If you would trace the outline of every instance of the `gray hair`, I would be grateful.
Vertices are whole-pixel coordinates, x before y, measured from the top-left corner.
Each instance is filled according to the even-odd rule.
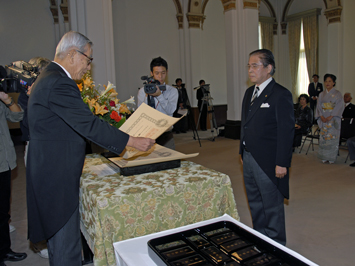
[[[44,57],[36,57],[32,58],[27,62],[33,65],[38,68],[38,71],[41,72],[47,65],[51,63],[51,60],[48,59]]]
[[[55,56],[59,58],[63,59],[65,55],[70,49],[77,48],[80,52],[85,52],[84,48],[88,45],[93,46],[92,42],[85,36],[82,34],[78,32],[74,31],[70,31],[63,35],[63,36],[57,46]]]

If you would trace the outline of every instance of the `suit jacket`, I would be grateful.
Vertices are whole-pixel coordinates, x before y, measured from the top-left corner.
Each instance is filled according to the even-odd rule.
[[[322,91],[323,91],[323,87],[322,83],[317,82],[317,86],[315,89],[314,82],[311,82],[309,85],[308,89],[308,93],[310,97],[317,96],[317,98]]]
[[[28,109],[28,118],[30,133],[30,141],[26,172],[27,176],[28,235],[30,240],[35,243],[53,236],[57,231],[63,227],[79,204],[79,184],[85,157],[86,138],[115,153],[120,153],[125,147],[129,137],[128,135],[111,126],[106,122],[93,115],[86,104],[82,100],[80,92],[75,82],[69,78],[60,66],[52,62],[41,74],[34,84],[29,100]]]
[[[277,83],[273,80],[268,84],[259,97],[255,99],[254,104],[250,107],[250,103],[254,88],[254,86],[248,88],[244,96],[242,107],[241,136],[240,141],[240,154],[243,154],[243,142],[245,141],[246,146],[258,164],[267,175],[278,188],[285,198],[289,198],[289,170],[285,177],[281,179],[277,178],[275,174],[275,169],[276,165],[283,167],[290,167],[292,155],[292,148],[294,133],[295,122],[292,95],[288,90]]]
[[[355,118],[355,105],[351,103],[347,106],[346,106],[343,112],[342,117],[345,118]]]

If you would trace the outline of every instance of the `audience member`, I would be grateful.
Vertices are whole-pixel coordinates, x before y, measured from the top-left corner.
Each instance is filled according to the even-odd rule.
[[[77,266],[82,264],[79,209],[79,184],[85,157],[86,139],[95,143],[117,154],[121,153],[126,146],[134,147],[140,150],[146,151],[154,144],[154,140],[143,138],[131,137],[104,121],[93,115],[89,108],[83,101],[77,85],[74,80],[80,80],[85,73],[91,68],[92,56],[92,42],[85,36],[77,32],[70,31],[63,36],[57,46],[54,60],[42,72],[34,84],[30,96],[28,106],[28,120],[31,138],[28,152],[26,174],[27,183],[28,237],[34,243],[47,239],[50,266],[56,265]]]
[[[344,99],[345,107],[342,116],[344,118],[355,118],[355,105],[351,103],[352,97],[351,93],[347,92],[344,95]]]
[[[323,86],[322,84],[318,82],[319,77],[316,73],[312,76],[313,82],[310,83],[308,87],[308,93],[310,97],[310,107],[313,113],[314,115],[315,113],[315,109],[317,106],[317,100],[319,96],[319,95],[323,90]]]
[[[18,98],[18,102],[24,110],[24,115],[22,121],[20,121],[20,126],[22,133],[22,139],[25,143],[24,159],[25,167],[26,165],[27,158],[29,139],[30,141],[29,134],[29,130],[27,112],[27,108],[29,96],[33,85],[28,88],[28,93],[21,91]],[[27,62],[38,68],[39,75],[45,67],[51,63],[49,59],[42,57],[34,57]],[[31,243],[31,247],[40,257],[48,259],[49,256],[45,241],[35,244]]]
[[[335,162],[337,155],[339,146],[339,142],[341,123],[341,118],[344,107],[343,97],[339,91],[334,88],[336,84],[336,76],[332,74],[326,74],[324,77],[324,84],[326,89],[322,92],[319,95],[317,106],[316,115],[317,122],[320,129],[320,134],[318,154],[318,158],[322,160],[323,163],[329,163],[331,164]]]
[[[199,83],[200,87],[198,88],[196,93],[196,97],[198,101],[198,109],[200,113],[200,119],[199,123],[200,125],[200,129],[203,131],[207,131],[207,123],[206,125],[207,117],[207,107],[206,100],[203,99],[205,95],[204,90],[202,86],[205,85],[205,81],[204,80],[200,80]]]
[[[20,106],[14,102],[12,98],[9,95],[2,91],[0,94],[0,137],[0,147],[1,151],[0,156],[0,266],[5,266],[4,261],[21,261],[27,257],[27,253],[19,253],[12,251],[11,244],[9,224],[10,216],[11,182],[11,172],[16,166],[16,154],[7,123],[7,120],[13,122],[19,122],[23,117],[24,112]]]
[[[353,137],[352,137],[347,140],[347,144],[349,151],[350,160],[353,160],[354,162],[351,164],[350,165],[351,167],[355,167],[355,140],[355,136]]]
[[[177,104],[179,95],[177,89],[165,83],[165,81],[168,71],[168,64],[163,58],[159,57],[153,59],[150,64],[151,76],[162,84],[166,84],[166,90],[162,91],[157,87],[156,93],[151,94],[147,94],[144,90],[144,86],[139,90],[137,98],[138,98],[138,107],[144,102],[159,111],[167,115],[172,116],[176,109]],[[156,143],[171,149],[175,150],[175,145],[173,137],[172,128],[164,133],[158,138],[156,139]]]
[[[301,144],[302,139],[302,135],[307,133],[310,127],[311,129],[313,122],[313,113],[310,107],[308,107],[309,100],[309,96],[306,94],[301,94],[298,99],[299,99],[299,106],[295,112],[295,133],[293,143],[293,147],[299,147]]]
[[[244,181],[253,223],[253,228],[261,233],[282,244],[286,245],[286,238],[284,204],[284,198],[289,198],[289,172],[292,156],[292,146],[295,125],[292,95],[289,90],[276,83],[272,77],[275,72],[275,63],[273,53],[267,49],[255,50],[249,55],[248,72],[250,81],[255,84],[247,89],[244,96],[242,106],[240,149],[239,153],[242,157]]]
[[[173,116],[179,118],[183,115],[179,114],[179,110],[187,110],[189,113],[190,105],[186,89],[183,83],[181,78],[177,78],[175,82],[177,84],[173,86],[176,87],[179,95],[178,99],[177,108],[174,113]],[[187,115],[182,118],[176,123],[175,122],[173,131],[177,134],[182,133],[186,133],[186,132],[188,128],[188,120]]]

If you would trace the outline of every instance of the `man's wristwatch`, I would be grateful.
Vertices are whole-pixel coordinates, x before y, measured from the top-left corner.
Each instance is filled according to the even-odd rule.
[[[11,107],[14,103],[14,101],[12,97],[9,98],[11,98],[11,102],[8,104],[4,104],[8,107]]]

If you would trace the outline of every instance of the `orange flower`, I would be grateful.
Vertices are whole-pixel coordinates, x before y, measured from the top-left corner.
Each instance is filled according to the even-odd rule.
[[[125,113],[130,114],[130,113],[129,109],[128,109],[126,104],[121,104],[120,108],[119,109],[120,114],[121,113]]]
[[[77,84],[78,87],[81,92],[83,87],[82,83],[81,82],[80,84]]]
[[[121,117],[116,111],[112,111],[111,115],[110,113],[110,118],[116,121],[117,122],[119,122],[122,118]]]
[[[95,107],[94,105],[95,109],[95,114],[98,115],[98,114],[103,115],[107,113],[108,111],[109,110],[105,110],[105,107],[107,106],[99,106],[101,105],[96,102]]]

